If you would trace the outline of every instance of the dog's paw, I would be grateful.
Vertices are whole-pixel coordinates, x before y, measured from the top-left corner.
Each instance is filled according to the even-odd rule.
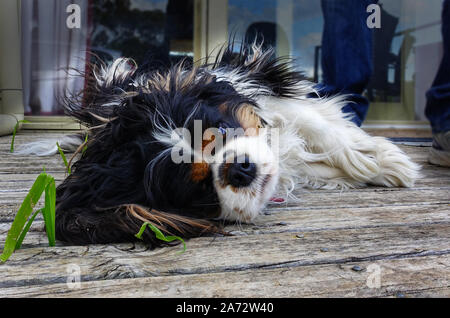
[[[376,158],[380,168],[380,172],[371,182],[372,184],[389,187],[413,187],[415,182],[420,176],[420,166],[412,161],[399,147],[382,137],[374,137],[377,143],[377,147]]]
[[[347,175],[352,179],[359,182],[363,182],[367,183],[369,182],[380,173],[380,168],[376,157],[372,153],[364,152],[348,148],[340,152],[336,157],[338,164]]]

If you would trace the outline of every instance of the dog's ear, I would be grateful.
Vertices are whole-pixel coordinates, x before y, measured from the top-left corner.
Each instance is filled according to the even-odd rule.
[[[142,180],[146,165],[146,149],[141,149],[140,144],[132,142],[118,146],[111,151],[101,148],[102,143],[98,140],[93,140],[94,147],[89,147],[84,156],[74,164],[72,172],[57,189],[56,232],[57,239],[74,244],[86,244],[128,242],[137,240],[135,236],[145,222],[149,222],[157,227],[164,233],[170,235],[177,235],[185,238],[196,237],[203,235],[223,232],[211,222],[207,220],[154,210],[154,198],[147,191]],[[142,239],[153,246],[157,246],[164,243],[157,239],[152,231],[146,230]]]
[[[131,59],[119,58],[108,66],[101,62],[98,64],[88,64],[88,72],[79,74],[85,78],[85,88],[81,91],[74,94],[67,93],[62,103],[65,110],[66,114],[76,119],[88,127],[94,127],[102,125],[114,119],[114,112],[117,106],[121,105],[125,99],[134,94],[134,87],[132,84],[133,78],[138,68],[135,62]]]
[[[160,211],[143,206],[151,206],[139,184],[123,183],[108,174],[104,175],[95,174],[91,176],[91,182],[85,182],[86,175],[82,176],[76,171],[57,188],[56,231],[56,239],[74,244],[99,244],[137,241],[136,235],[144,223],[148,222],[159,228],[165,235],[175,235],[185,238],[196,237],[213,234],[227,234],[212,221],[170,213]],[[155,237],[155,233],[147,229],[141,239],[152,246],[158,246],[165,243]],[[131,172],[123,171],[121,176],[125,176]],[[131,202],[141,202],[142,204],[131,204]],[[98,176],[104,180],[99,182]],[[102,167],[95,168],[101,171]]]

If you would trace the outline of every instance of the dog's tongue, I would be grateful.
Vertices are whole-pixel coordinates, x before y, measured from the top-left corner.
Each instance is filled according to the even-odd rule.
[[[281,198],[274,197],[269,200],[276,203],[282,203],[286,201],[282,198]]]

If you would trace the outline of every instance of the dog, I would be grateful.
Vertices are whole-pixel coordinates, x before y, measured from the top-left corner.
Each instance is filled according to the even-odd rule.
[[[217,221],[253,222],[270,200],[282,201],[295,199],[295,190],[305,187],[316,189],[338,189],[359,188],[371,185],[390,187],[412,187],[419,174],[420,167],[395,145],[385,138],[371,136],[358,127],[341,110],[346,103],[346,96],[319,96],[314,84],[294,69],[290,58],[276,58],[273,49],[263,50],[261,44],[254,43],[235,52],[232,44],[223,48],[214,63],[192,67],[182,62],[164,71],[141,70],[132,59],[121,58],[98,68],[88,84],[83,107],[72,99],[65,105],[67,113],[88,128],[87,142],[83,142],[84,137],[67,137],[60,141],[61,146],[77,151],[79,158],[72,167],[72,172],[57,189],[56,239],[73,244],[112,243],[134,241],[142,225],[148,221],[164,233],[188,238],[217,233],[226,234]],[[57,152],[54,142],[38,143],[27,146],[26,152],[46,155]],[[141,238],[153,247],[163,243],[148,229]]]

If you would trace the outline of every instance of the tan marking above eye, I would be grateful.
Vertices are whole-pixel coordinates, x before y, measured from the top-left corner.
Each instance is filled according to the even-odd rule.
[[[244,130],[246,136],[255,136],[259,134],[259,129],[263,127],[261,119],[256,113],[253,106],[247,104],[240,107],[236,114],[237,119]]]
[[[226,103],[224,103],[220,105],[219,104],[218,109],[221,114],[225,114],[227,111],[228,107]]]

